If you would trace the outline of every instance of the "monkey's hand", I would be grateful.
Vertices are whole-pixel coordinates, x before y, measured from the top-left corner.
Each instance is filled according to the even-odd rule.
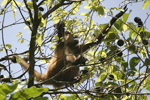
[[[17,63],[16,56],[13,56],[11,60],[13,63]]]
[[[73,63],[71,64],[74,65],[79,65],[80,64],[85,65],[85,62],[89,60],[88,59],[82,56],[81,56]]]

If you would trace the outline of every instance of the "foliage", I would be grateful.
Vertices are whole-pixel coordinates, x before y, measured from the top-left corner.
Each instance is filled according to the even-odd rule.
[[[90,42],[93,37],[97,34],[107,25],[96,20],[99,19],[103,16],[114,16],[113,12],[117,10],[118,12],[124,10],[120,7],[111,7],[108,11],[104,5],[103,7],[103,2],[108,0],[85,0],[87,1],[79,0],[38,0],[27,1],[25,0],[21,1],[11,0],[3,0],[1,3],[1,9],[0,13],[1,21],[1,26],[0,30],[1,32],[2,42],[0,45],[0,53],[5,54],[4,57],[0,58],[0,71],[2,76],[5,71],[5,76],[9,76],[5,82],[2,82],[3,77],[0,78],[1,83],[0,88],[0,96],[2,100],[8,99],[13,100],[31,99],[40,100],[56,99],[63,100],[76,100],[87,99],[89,98],[93,100],[102,99],[116,99],[127,100],[142,99],[146,100],[148,99],[147,95],[150,95],[150,70],[149,68],[150,54],[149,50],[150,46],[149,42],[150,34],[150,29],[147,28],[145,24],[150,15],[150,14],[147,14],[147,19],[141,19],[142,21],[138,23],[132,22],[128,22],[128,19],[132,13],[131,9],[126,13],[118,20],[115,23],[102,43],[92,48],[86,53],[81,55],[83,55],[88,58],[88,62],[86,62],[86,66],[80,66],[80,68],[88,71],[84,76],[83,74],[82,80],[73,87],[71,86],[66,88],[56,89],[49,89],[44,87],[46,86],[40,88],[32,86],[33,85],[30,81],[34,78],[29,75],[29,83],[32,87],[28,88],[26,86],[28,82],[22,83],[20,79],[23,79],[23,76],[28,77],[25,73],[17,74],[13,75],[12,71],[18,73],[19,66],[11,67],[15,65],[9,61],[14,53],[21,55],[26,58],[26,56],[32,56],[31,53],[35,56],[35,62],[33,59],[34,66],[40,66],[40,71],[44,72],[43,64],[48,63],[48,58],[52,57],[52,54],[56,46],[58,39],[54,25],[61,20],[65,21],[66,27],[65,25],[66,30],[80,37],[80,44],[86,41]],[[10,33],[17,38],[10,38],[15,42],[15,46],[12,42],[6,42],[6,35],[4,38],[5,30],[9,30],[10,26],[17,26],[18,30],[21,29],[18,33]],[[7,14],[12,17],[11,13],[12,12],[14,17],[13,21],[9,22],[5,17]],[[150,5],[150,0],[146,0],[143,3],[143,9]],[[140,0],[133,0],[133,2],[129,0],[127,4],[132,4],[140,2]],[[86,3],[86,4],[83,8],[87,10],[85,12],[80,11],[81,7]],[[119,46],[117,42],[119,40],[123,40],[123,44]],[[32,44],[31,41],[34,37],[35,44]],[[24,47],[31,48],[27,50],[24,50]],[[145,90],[149,92],[141,93]],[[11,85],[8,85],[8,82],[11,82]],[[34,21],[37,17],[37,22]],[[20,52],[19,49],[23,48]],[[124,6],[122,2],[120,4]],[[39,19],[41,23],[38,23]],[[6,26],[5,22],[8,23]],[[124,3],[126,2],[122,0]],[[95,18],[94,16],[98,16]]]

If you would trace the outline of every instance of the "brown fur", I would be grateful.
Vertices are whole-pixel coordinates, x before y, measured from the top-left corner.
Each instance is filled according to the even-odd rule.
[[[43,74],[41,74],[36,71],[34,71],[34,75],[37,81],[44,81],[52,77],[57,74],[60,70],[64,68],[65,69],[72,66],[74,64],[76,65],[81,62],[79,61],[78,56],[89,49],[95,45],[96,45],[102,42],[102,41],[109,31],[111,27],[119,17],[120,17],[125,13],[127,9],[125,8],[124,7],[125,11],[123,12],[124,11],[119,12],[116,16],[111,19],[111,20],[95,38],[92,39],[96,40],[97,39],[99,41],[96,41],[89,43],[86,44],[84,43],[80,45],[78,44],[78,40],[75,39],[72,34],[68,34],[68,32],[65,33],[64,30],[65,24],[62,22],[56,24],[56,28],[58,32],[59,42],[58,40],[57,46],[54,52],[54,54],[50,61],[50,63],[45,73]],[[64,81],[71,82],[74,78],[78,76],[79,72],[79,68],[77,67],[75,68],[73,68],[61,73],[61,74],[54,79],[57,81]],[[18,56],[15,57],[20,59],[19,62],[25,69],[28,69],[29,65],[26,61]],[[63,83],[58,83],[54,81],[50,81],[45,84],[51,84],[55,87],[60,87],[64,85]],[[62,41],[64,38],[64,42]]]

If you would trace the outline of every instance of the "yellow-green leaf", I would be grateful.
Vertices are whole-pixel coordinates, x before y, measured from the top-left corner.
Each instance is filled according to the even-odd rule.
[[[55,48],[56,48],[56,44],[55,44],[49,49],[52,50]]]
[[[17,5],[22,6],[22,4],[20,2],[16,1]]]
[[[94,24],[94,20],[92,18],[91,20],[91,24],[90,22],[91,28],[93,28]]]
[[[25,27],[23,28],[26,29],[29,27],[27,26]]]
[[[122,27],[125,33],[127,31],[128,27],[126,24],[123,24]]]
[[[6,44],[6,45],[10,50],[12,46],[10,44]]]
[[[8,1],[9,0],[3,0],[3,3],[2,1],[1,6],[5,5]]]
[[[104,7],[103,6],[99,6],[98,9],[97,9],[99,14],[104,15]]]
[[[114,67],[113,66],[109,66],[108,69],[108,73],[112,73]]]
[[[83,7],[86,9],[88,9],[92,7],[92,5],[89,5],[89,4]]]
[[[45,27],[46,26],[46,22],[42,17],[41,20],[40,27]]]
[[[24,39],[23,40],[22,38],[21,43],[24,43]]]
[[[106,78],[107,74],[108,73],[104,72],[101,74],[100,75],[97,80],[99,82],[104,81]]]
[[[86,13],[82,12],[84,13],[80,13],[80,15],[86,16],[88,14]]]
[[[144,3],[142,8],[144,9],[150,4],[150,0],[148,0],[145,2]]]
[[[31,2],[27,2],[27,4],[29,7],[29,8],[33,9],[33,3]]]
[[[22,36],[22,32],[20,32],[15,36],[18,37]]]
[[[13,12],[15,20],[16,22],[16,14],[14,10]]]
[[[17,42],[20,42],[21,40],[21,38],[19,38]]]
[[[42,44],[42,39],[41,35],[39,35],[36,41],[37,41],[37,43],[40,47]]]
[[[47,60],[41,60],[40,63],[42,63],[42,64],[47,62],[45,61]]]
[[[12,0],[11,3],[11,7],[12,11],[14,11],[15,5],[14,1]]]

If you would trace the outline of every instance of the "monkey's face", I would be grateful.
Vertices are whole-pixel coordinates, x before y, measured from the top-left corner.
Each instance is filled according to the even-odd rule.
[[[65,42],[69,45],[71,46],[75,46],[78,45],[79,41],[78,42],[78,37],[73,35],[74,34],[67,34],[65,38]]]

